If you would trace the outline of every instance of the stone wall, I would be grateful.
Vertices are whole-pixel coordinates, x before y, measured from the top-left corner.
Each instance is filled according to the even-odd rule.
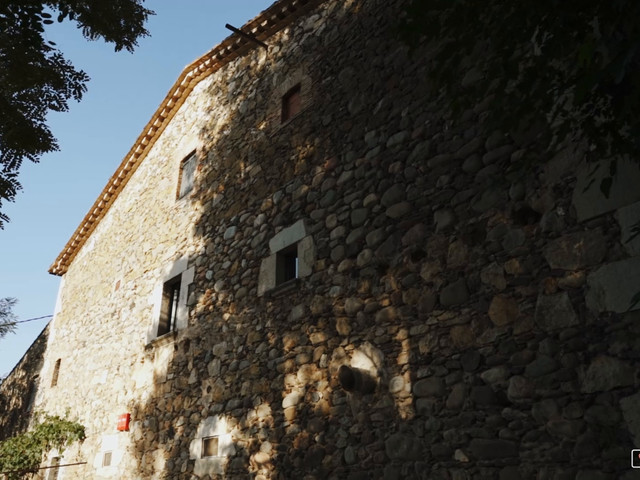
[[[269,39],[270,52],[254,51],[207,78],[192,93],[66,273],[60,310],[52,325],[43,379],[57,358],[63,359],[59,386],[45,392],[38,406],[56,414],[68,408],[87,426],[88,438],[76,455],[90,464],[65,478],[343,478],[630,479],[629,453],[640,441],[637,378],[639,347],[638,306],[630,306],[639,274],[637,239],[627,242],[638,215],[640,192],[619,179],[611,200],[598,199],[583,189],[579,151],[538,152],[532,139],[495,132],[485,136],[481,127],[488,100],[454,118],[430,87],[427,50],[412,53],[395,38],[402,1],[331,1]],[[165,273],[183,261],[195,274],[187,291],[188,327],[150,342],[147,335]],[[284,237],[305,242],[305,275],[275,288],[258,286]],[[178,164],[195,147],[200,160],[195,190],[188,199],[176,201]],[[302,85],[303,111],[282,125],[279,116],[281,95],[298,82]],[[526,154],[549,161],[515,179],[502,172]],[[129,411],[133,417],[130,432],[115,432],[117,415]],[[202,458],[203,438],[216,437],[218,455]],[[116,452],[112,466],[100,465],[106,451]],[[625,180],[639,173],[633,163]]]
[[[46,326],[41,333],[18,363],[0,385],[0,441],[4,440],[14,433],[21,432],[28,428],[36,398],[39,392],[41,383],[39,375],[45,358],[48,334],[49,330]],[[3,340],[10,341],[10,337]]]

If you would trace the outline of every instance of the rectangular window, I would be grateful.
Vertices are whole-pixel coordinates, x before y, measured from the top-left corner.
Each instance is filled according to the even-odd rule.
[[[51,381],[51,387],[53,387],[57,386],[59,374],[60,369],[61,359],[57,359],[55,363]]]
[[[178,275],[164,284],[163,289],[160,317],[157,336],[161,336],[166,334],[175,330],[181,282],[181,275]]]
[[[215,456],[219,456],[218,454],[219,438],[215,436],[213,437],[202,438],[202,458],[207,457]]]
[[[192,191],[194,185],[194,181],[197,163],[197,158],[194,151],[181,162],[179,180],[178,199],[182,198]]]
[[[278,252],[276,256],[276,285],[279,285],[288,281],[298,278],[298,260],[297,243],[296,243]]]
[[[47,476],[47,480],[57,480],[59,477],[59,473],[60,457],[54,457],[51,461],[49,472]]]
[[[290,89],[282,98],[282,107],[281,120],[283,123],[287,121],[292,118],[300,112],[302,106],[301,97],[301,86],[302,85],[298,84]]]
[[[107,467],[111,465],[112,457],[112,452],[110,451],[106,451],[103,455],[102,465],[103,467]]]

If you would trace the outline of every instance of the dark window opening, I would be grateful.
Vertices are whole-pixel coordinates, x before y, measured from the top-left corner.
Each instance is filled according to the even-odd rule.
[[[276,285],[298,278],[298,260],[297,243],[277,253],[276,258]]]
[[[102,461],[102,465],[103,467],[107,467],[111,465],[112,457],[112,452],[110,451],[106,451],[108,452],[104,452]]]
[[[218,456],[218,452],[219,438],[217,437],[206,437],[208,438],[203,438],[202,443],[202,458],[214,456]]]
[[[193,152],[181,162],[179,180],[178,199],[182,198],[188,194],[193,188],[197,162],[197,158],[195,152]]]
[[[157,335],[160,336],[164,335],[175,330],[180,288],[181,281],[181,276],[179,275],[164,284],[163,291],[160,318]]]
[[[300,112],[302,106],[301,97],[301,88],[300,84],[298,84],[290,89],[282,98],[282,108],[281,121],[285,122],[290,119],[296,115]]]
[[[54,467],[49,469],[49,472],[47,476],[47,480],[56,480],[59,478],[59,474],[60,457],[54,457],[51,461],[50,467]]]
[[[61,359],[57,359],[55,363],[51,381],[51,387],[55,387],[57,385],[58,381],[59,373],[60,369]]]

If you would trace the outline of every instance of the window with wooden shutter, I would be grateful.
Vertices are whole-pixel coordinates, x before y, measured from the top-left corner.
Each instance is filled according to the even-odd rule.
[[[281,120],[283,123],[287,121],[292,118],[300,112],[302,107],[301,90],[301,85],[297,84],[288,91],[282,98],[282,107]]]

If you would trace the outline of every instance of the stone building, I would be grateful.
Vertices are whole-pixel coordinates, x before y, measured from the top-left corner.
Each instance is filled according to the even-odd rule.
[[[49,271],[63,278],[54,317],[45,334],[0,387],[2,437],[23,428],[34,410],[70,415],[86,426],[88,439],[61,454],[53,451],[44,462],[88,463],[61,469],[59,479],[255,478],[260,479],[599,479],[636,478],[628,460],[632,448],[640,446],[638,372],[640,317],[633,298],[640,284],[640,239],[632,237],[633,226],[640,218],[640,172],[636,164],[624,164],[609,199],[588,188],[575,148],[546,153],[546,166],[510,182],[494,182],[508,163],[531,151],[532,138],[494,133],[486,137],[478,127],[490,102],[483,101],[454,119],[429,89],[426,51],[411,52],[396,36],[402,0],[280,0],[243,27],[269,48],[235,33],[185,69]]]

